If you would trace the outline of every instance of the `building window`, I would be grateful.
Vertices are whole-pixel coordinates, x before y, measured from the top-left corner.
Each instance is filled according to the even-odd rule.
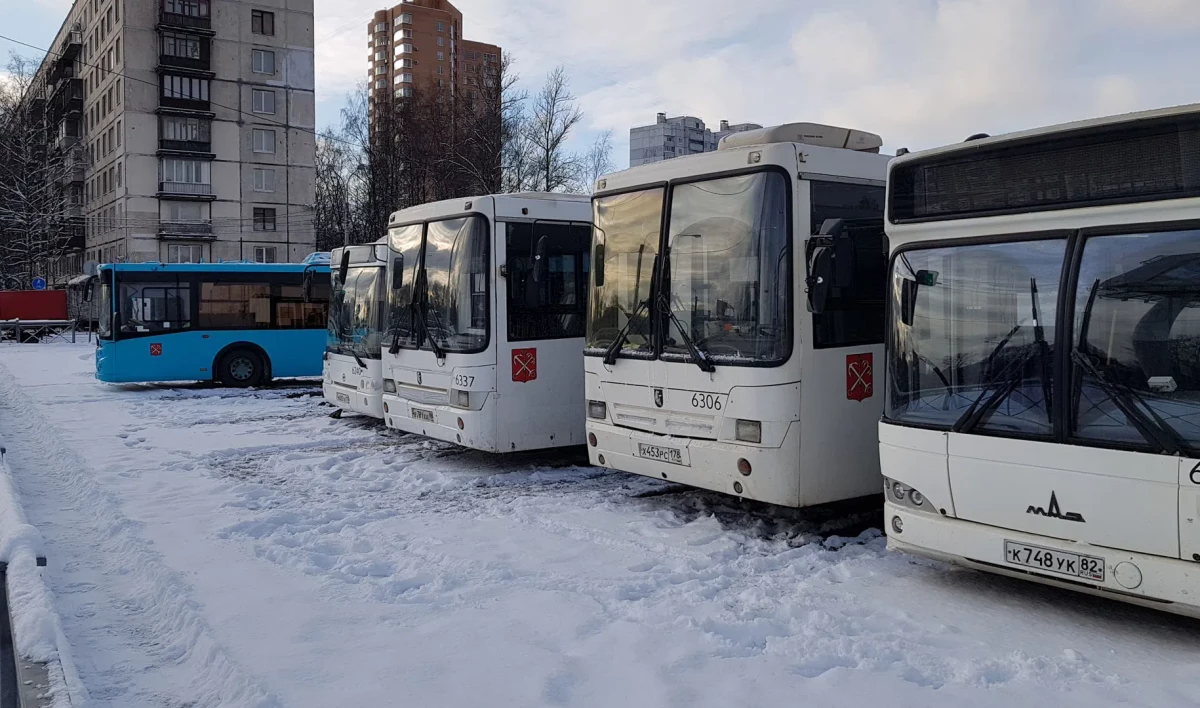
[[[199,263],[202,259],[202,245],[188,245],[172,244],[168,246],[168,263]]]
[[[170,202],[164,201],[162,203],[165,213],[164,220],[171,222],[200,222],[204,220],[204,204],[197,202]]]
[[[437,40],[437,46],[442,47],[444,46],[444,37],[438,37]]]
[[[444,61],[444,52],[438,50],[437,55],[437,60],[440,61]]]
[[[439,21],[438,23],[437,21],[437,32],[444,32],[444,22]]]
[[[210,185],[210,165],[209,161],[174,158],[163,158],[162,163],[162,181],[168,183],[199,184]]]
[[[406,13],[401,15],[400,22],[403,24],[412,24],[412,14]]]
[[[276,231],[276,208],[256,208],[253,209],[253,227],[254,231]]]
[[[376,81],[375,86],[377,88],[386,88],[386,79],[381,78]]]
[[[202,58],[201,47],[201,37],[174,32],[163,32],[161,39],[160,51],[163,56],[177,57],[198,60]]]
[[[164,0],[164,10],[168,13],[188,16],[193,17],[209,17],[209,0]]]
[[[438,74],[440,75],[444,75],[445,73],[445,69],[444,65],[440,65],[436,68],[438,69]]]
[[[254,261],[257,263],[276,263],[276,247],[272,246],[256,246],[254,249]]]
[[[256,89],[252,91],[252,109],[254,113],[267,114],[275,114],[276,110],[275,103],[275,95],[274,91]]]
[[[161,140],[200,143],[211,143],[211,122],[209,118],[188,117],[169,115],[163,115],[160,119]]]
[[[256,34],[272,36],[275,34],[274,19],[274,13],[260,10],[252,10],[252,33]]]
[[[163,75],[161,80],[162,96],[169,99],[181,99],[203,101],[209,101],[209,80],[191,77],[171,75]]]
[[[272,51],[254,49],[252,52],[252,72],[273,75],[276,73],[275,64],[275,53]]]
[[[386,32],[388,29],[388,24],[384,23],[377,23],[375,26],[375,32]]]
[[[275,192],[275,170],[271,169],[259,169],[257,168],[253,170],[253,189],[257,192]]]
[[[116,166],[116,185],[118,188],[122,186],[123,182],[123,174],[122,163],[118,162]]]
[[[276,133],[274,130],[260,129],[253,129],[253,152],[260,153],[274,154],[276,151]]]

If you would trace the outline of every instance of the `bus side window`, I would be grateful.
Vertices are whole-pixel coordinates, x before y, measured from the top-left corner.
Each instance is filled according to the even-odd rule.
[[[586,293],[591,230],[587,224],[541,223],[507,223],[506,242],[508,341],[526,341],[584,337],[586,321]],[[539,278],[537,259],[540,254],[544,261]]]
[[[845,218],[845,233],[854,241],[855,269],[852,287],[846,288],[832,288],[824,312],[813,315],[813,346],[819,349],[880,344],[884,342],[885,303],[887,284],[887,242],[882,222],[884,195],[884,187],[823,182],[812,182],[812,224],[815,232],[827,218]]]

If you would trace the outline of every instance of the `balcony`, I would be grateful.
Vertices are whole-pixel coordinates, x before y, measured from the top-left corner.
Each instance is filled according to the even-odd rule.
[[[210,103],[206,100],[166,97],[160,97],[160,107],[165,108],[184,110],[206,112],[210,112]]]
[[[159,151],[195,153],[201,153],[207,155],[212,155],[212,146],[210,141],[159,139]]]
[[[210,16],[195,16],[161,11],[159,19],[160,28],[179,29],[209,33],[213,32]]]
[[[212,224],[208,221],[181,221],[177,222],[161,221],[158,232],[160,238],[172,238],[209,239],[214,238]]]
[[[78,57],[82,50],[83,40],[83,34],[81,30],[73,30],[68,32],[58,59],[58,63],[73,63]]]
[[[54,121],[70,115],[83,113],[84,91],[82,79],[68,79],[61,84],[54,94],[49,105],[49,114]]]
[[[215,199],[211,184],[172,182],[159,182],[159,197],[163,196],[206,199]]]
[[[159,67],[165,67],[169,68],[211,73],[211,62],[209,58],[205,56],[199,57],[187,57],[162,54],[159,58]]]

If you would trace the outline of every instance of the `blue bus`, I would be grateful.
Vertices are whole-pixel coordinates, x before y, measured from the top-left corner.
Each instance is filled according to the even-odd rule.
[[[221,263],[172,264],[152,263],[109,264],[98,268],[99,314],[96,378],[102,382],[213,381],[229,386],[242,387],[261,385],[276,377],[321,376],[326,340],[328,303],[330,294],[330,268],[327,255],[315,254],[301,264]]]

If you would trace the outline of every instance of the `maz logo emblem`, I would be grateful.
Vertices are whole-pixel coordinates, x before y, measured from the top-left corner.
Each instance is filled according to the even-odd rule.
[[[1064,514],[1061,509],[1056,497],[1056,493],[1052,491],[1048,510],[1041,507],[1029,506],[1026,513],[1076,522],[1086,523],[1084,517],[1080,514],[1076,512],[1068,512]]]

